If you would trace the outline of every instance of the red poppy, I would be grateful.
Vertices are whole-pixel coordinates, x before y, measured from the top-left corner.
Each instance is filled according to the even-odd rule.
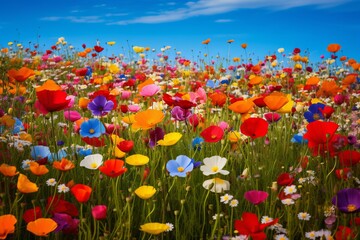
[[[340,240],[355,239],[355,235],[352,231],[351,228],[344,226],[339,226],[335,234],[335,240]]]
[[[62,199],[62,198],[55,196],[54,198],[52,197],[48,197],[47,202],[47,207],[46,205],[47,212],[48,210],[50,214],[61,213],[65,213],[71,216],[75,217],[79,215],[79,213],[75,205],[74,204]]]
[[[266,239],[266,235],[264,232],[265,228],[272,225],[276,224],[278,221],[278,219],[274,219],[274,220],[264,224],[261,224],[258,219],[257,215],[249,212],[244,212],[242,215],[242,220],[235,220],[235,228],[238,232],[239,234],[249,236],[254,240],[262,240]]]
[[[217,142],[221,140],[224,134],[224,133],[223,129],[218,126],[213,126],[215,125],[211,126],[210,126],[202,131],[200,134],[204,139],[205,142]]]
[[[347,180],[348,178],[351,174],[351,168],[345,168],[341,169],[337,169],[335,170],[335,174],[338,179],[342,179]]]
[[[304,135],[303,138],[308,140],[308,147],[311,149],[314,156],[318,156],[319,154],[323,154],[327,151],[330,151],[331,155],[334,151],[329,145],[330,144],[338,127],[338,123],[330,122],[315,121],[310,123],[307,126],[307,131]]]
[[[329,119],[334,111],[335,111],[334,108],[333,108],[330,106],[325,106],[323,109],[319,108],[319,111],[322,113],[324,117],[328,119],[328,117]]]
[[[277,179],[277,184],[281,186],[288,186],[292,185],[293,181],[294,181],[294,177],[288,173],[283,173],[279,175]]]
[[[268,125],[269,125],[267,121],[261,118],[249,118],[245,120],[240,127],[241,133],[252,138],[253,139],[265,136],[267,134],[268,130]]]
[[[104,49],[103,47],[99,46],[94,46],[94,50],[98,53],[102,52]]]
[[[46,111],[51,112],[60,111],[66,108],[71,100],[67,99],[66,100],[67,94],[65,91],[59,90],[54,91],[46,90],[42,90],[44,91],[40,91],[36,92],[37,97],[40,104],[44,107]]]
[[[106,175],[112,178],[118,177],[127,171],[127,168],[124,167],[124,162],[123,160],[109,159],[104,162],[103,166],[99,167],[99,170]]]
[[[266,106],[266,103],[264,102],[264,98],[267,96],[265,95],[261,96],[260,96],[254,99],[253,102],[256,106],[261,108]]]
[[[42,218],[42,212],[40,207],[38,206],[34,207],[36,208],[32,208],[25,211],[23,215],[23,218],[26,223],[28,223],[32,221],[34,221],[39,218]]]
[[[88,70],[88,68],[84,67],[86,68],[80,68],[75,70],[76,77],[77,76],[85,76],[87,74]]]
[[[119,142],[117,145],[117,146],[121,151],[126,153],[131,151],[132,150],[134,146],[134,142],[131,140],[126,140]]]
[[[339,156],[339,161],[341,166],[346,167],[351,167],[355,165],[360,162],[360,152],[358,152],[354,150],[345,150],[341,152],[340,152],[338,156]]]
[[[96,138],[96,137],[91,138],[89,137],[85,137],[81,138],[84,142],[92,146],[97,147],[102,147],[106,145],[105,140],[105,138],[103,137]]]
[[[89,199],[92,192],[92,188],[86,185],[82,184],[76,184],[71,188],[71,192],[75,197],[78,202],[83,203],[87,202]]]

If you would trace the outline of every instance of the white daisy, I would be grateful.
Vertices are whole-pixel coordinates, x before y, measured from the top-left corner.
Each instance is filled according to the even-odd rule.
[[[302,220],[309,221],[311,217],[311,215],[305,212],[300,212],[298,215],[299,220]]]
[[[54,186],[58,183],[57,182],[55,178],[51,178],[47,180],[46,183],[48,186]]]
[[[65,184],[61,184],[59,185],[58,186],[58,192],[61,193],[65,193],[69,192],[70,188],[69,190],[69,186],[68,188]]]
[[[220,202],[223,202],[225,204],[229,203],[229,201],[233,199],[233,196],[228,194],[226,194],[220,197]]]

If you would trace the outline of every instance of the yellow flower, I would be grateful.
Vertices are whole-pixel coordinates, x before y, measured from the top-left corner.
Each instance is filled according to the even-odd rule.
[[[175,144],[181,139],[182,135],[181,133],[175,132],[171,132],[173,133],[169,133],[164,136],[164,139],[157,141],[158,144],[162,146],[170,146]]]
[[[118,136],[114,134],[112,134],[111,137],[111,139],[113,143],[113,154],[116,158],[120,158],[124,157],[126,153],[121,151],[117,146],[120,142],[124,140],[125,139],[121,138]]]
[[[293,106],[294,108],[295,102],[292,100],[291,95],[291,94],[287,94],[287,97],[288,101],[283,107],[276,111],[279,113],[291,113],[292,111]]]
[[[150,198],[156,193],[156,189],[152,186],[142,186],[140,187],[135,190],[135,194],[140,198],[145,200]]]
[[[133,46],[133,50],[137,53],[141,53],[145,51],[145,48],[143,47],[137,46]]]
[[[244,135],[238,131],[231,131],[230,133],[229,131],[228,137],[230,141],[230,142],[234,143],[240,141],[238,140],[244,141],[242,140],[246,140],[247,136]]]
[[[112,46],[116,44],[116,42],[114,41],[110,41],[106,43],[110,46]]]
[[[115,74],[119,72],[120,70],[119,66],[116,64],[111,64],[108,69],[109,69],[110,73]]]
[[[132,155],[126,158],[125,161],[128,164],[134,166],[141,166],[147,164],[149,162],[149,158],[146,156],[139,154],[136,154]]]
[[[155,235],[157,235],[165,231],[169,230],[169,226],[165,224],[156,222],[152,223],[147,223],[140,226],[140,230],[147,233]]]

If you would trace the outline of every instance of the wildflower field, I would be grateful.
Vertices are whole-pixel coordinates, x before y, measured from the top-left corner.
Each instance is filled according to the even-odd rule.
[[[10,42],[0,54],[0,239],[124,239],[319,239],[359,239],[360,211],[360,86],[360,64],[351,56],[342,56],[340,44],[324,46],[323,55],[318,62],[310,62],[308,53],[298,48],[288,51],[282,48],[273,51],[272,55],[253,58],[248,44],[237,44],[239,57],[210,56],[211,39],[202,41],[205,51],[197,56],[186,57],[168,46],[156,51],[148,47],[130,46],[127,53],[107,56],[105,52],[117,43],[109,42],[89,47],[84,44],[76,50],[62,38],[51,47],[40,50],[39,45],[28,47]],[[223,44],[235,44],[232,39]]]

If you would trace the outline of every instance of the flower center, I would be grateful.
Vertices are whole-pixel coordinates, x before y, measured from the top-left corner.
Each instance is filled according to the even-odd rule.
[[[215,166],[211,168],[212,172],[217,172],[219,168],[217,167],[219,166]]]
[[[183,167],[179,167],[177,168],[178,172],[183,172],[184,170],[184,168]]]
[[[92,167],[93,169],[97,168],[98,164],[97,166],[97,163],[91,163],[90,167],[91,165],[91,169]]]
[[[347,206],[347,210],[350,212],[352,212],[356,210],[356,208],[357,210],[356,205],[352,204],[350,204]]]
[[[216,139],[217,136],[215,135],[211,135],[211,139]]]
[[[89,131],[90,134],[92,134],[96,131],[95,130],[91,128]]]
[[[314,114],[313,115],[313,119],[315,120],[319,120],[320,119],[320,115],[316,113]]]

